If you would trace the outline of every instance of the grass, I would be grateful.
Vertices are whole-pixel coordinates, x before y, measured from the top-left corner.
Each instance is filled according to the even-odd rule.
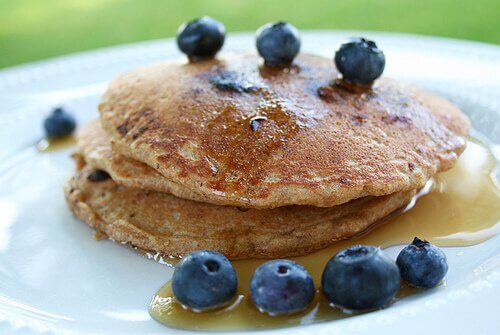
[[[229,31],[254,31],[264,23],[277,20],[289,20],[300,29],[352,29],[393,31],[442,36],[495,43],[500,44],[500,1],[496,0],[304,0],[257,0],[253,1],[235,0],[42,0],[0,0],[0,68],[63,54],[123,43],[174,36],[177,28],[181,22],[204,15],[210,15],[224,22]]]

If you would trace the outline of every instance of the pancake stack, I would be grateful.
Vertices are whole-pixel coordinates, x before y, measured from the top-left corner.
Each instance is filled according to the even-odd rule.
[[[77,173],[66,183],[65,192],[69,206],[78,218],[114,240],[170,256],[180,256],[197,249],[217,250],[231,259],[258,258],[281,258],[310,253],[337,241],[354,236],[407,205],[432,176],[453,166],[465,147],[469,121],[455,106],[440,97],[383,77],[371,87],[362,89],[347,86],[335,80],[339,75],[329,59],[302,53],[289,68],[264,67],[260,58],[254,53],[236,53],[200,62],[166,62],[145,67],[122,75],[112,81],[99,106],[100,118],[87,124],[78,134]]]

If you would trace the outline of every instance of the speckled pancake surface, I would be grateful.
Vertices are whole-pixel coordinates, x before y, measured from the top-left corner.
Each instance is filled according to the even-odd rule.
[[[194,63],[169,62],[148,66],[122,75],[112,81],[100,105],[103,127],[114,138],[114,148],[124,155],[149,165],[169,181],[202,196],[212,203],[252,208],[271,208],[295,204],[328,207],[366,196],[379,196],[422,187],[433,174],[451,168],[464,148],[470,122],[455,106],[441,98],[389,79],[379,79],[370,90],[356,93],[333,82],[338,75],[330,58],[301,54],[290,68],[274,69],[264,67],[260,58],[250,53],[228,54],[225,58]]]
[[[93,120],[85,125],[78,131],[77,138],[77,158],[82,158],[82,162],[84,162],[93,168],[103,170],[108,172],[116,183],[129,187],[168,193],[182,198],[200,201],[204,201],[203,196],[193,192],[182,186],[171,182],[154,169],[142,162],[124,156],[112,150],[110,141],[112,137],[103,130],[99,120]]]
[[[90,181],[89,176],[94,170],[87,166],[82,166],[66,184],[65,193],[69,206],[77,217],[97,230],[104,233],[116,241],[129,243],[140,248],[174,256],[180,256],[194,250],[203,249],[218,250],[231,259],[257,258],[276,258],[307,254],[324,247],[338,240],[345,239],[363,231],[376,222],[409,203],[416,191],[401,192],[381,197],[370,197],[356,200],[330,208],[302,206],[281,207],[276,209],[262,210],[251,209],[243,210],[229,206],[220,206],[181,199],[165,193],[147,191],[118,185],[111,178],[103,181]]]

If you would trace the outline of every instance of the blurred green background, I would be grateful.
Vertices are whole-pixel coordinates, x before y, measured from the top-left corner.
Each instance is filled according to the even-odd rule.
[[[0,68],[67,53],[130,42],[174,36],[180,22],[204,15],[209,15],[223,21],[229,31],[254,31],[264,23],[279,20],[287,20],[301,29],[355,29],[404,32],[442,36],[496,43],[500,43],[500,0],[300,0],[258,0],[254,1],[232,0],[64,0],[0,0]]]

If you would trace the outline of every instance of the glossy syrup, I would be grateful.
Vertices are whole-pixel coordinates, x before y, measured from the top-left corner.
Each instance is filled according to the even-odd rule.
[[[365,244],[383,247],[408,243],[416,236],[426,239],[439,246],[467,246],[477,244],[484,241],[500,232],[500,191],[493,175],[497,162],[487,147],[476,140],[471,140],[456,166],[450,171],[437,175],[423,192],[415,203],[409,205],[406,210],[375,227],[365,234],[354,239],[342,242],[306,256],[291,258],[307,268],[313,277],[318,290],[314,300],[307,310],[301,313],[288,316],[272,317],[260,312],[254,307],[248,294],[249,281],[256,267],[267,260],[245,260],[232,262],[238,274],[239,287],[238,295],[228,307],[211,312],[197,313],[185,309],[175,302],[171,290],[170,282],[164,285],[151,300],[150,313],[153,318],[167,326],[177,328],[203,330],[243,330],[284,327],[345,318],[352,315],[330,306],[320,291],[320,280],[324,265],[337,251],[354,244]],[[415,293],[419,290],[403,285],[396,299]]]
[[[76,138],[72,135],[61,138],[53,139],[51,139],[45,138],[41,140],[36,144],[36,148],[41,152],[52,152],[60,150],[66,149],[76,144]]]

